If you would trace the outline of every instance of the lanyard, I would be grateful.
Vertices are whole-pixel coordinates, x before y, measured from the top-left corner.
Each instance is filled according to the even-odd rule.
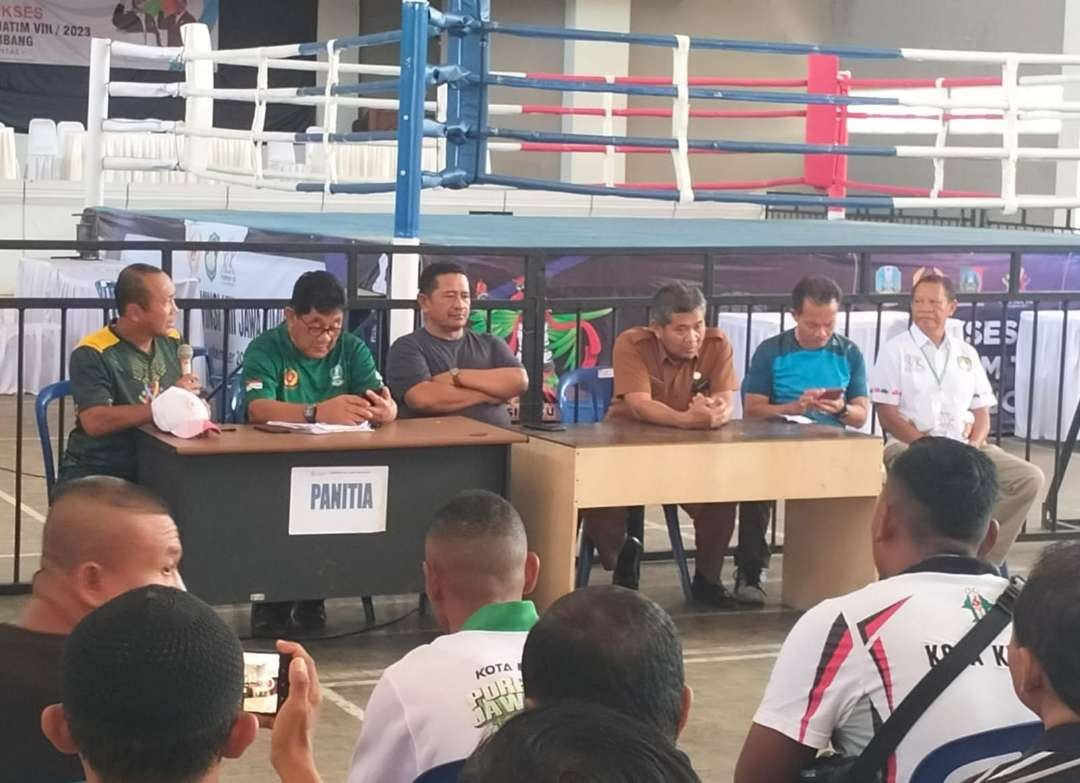
[[[927,346],[933,344],[929,340],[922,345],[920,349],[939,388],[943,386],[944,374],[947,372],[951,355],[951,344],[946,337],[945,348],[945,359],[943,372],[939,373],[936,363],[936,357],[935,353],[927,353]],[[912,334],[912,340],[914,341],[914,337]]]

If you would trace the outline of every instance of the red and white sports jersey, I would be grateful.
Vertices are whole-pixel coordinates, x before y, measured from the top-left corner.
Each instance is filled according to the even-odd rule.
[[[1007,584],[988,564],[965,557],[943,556],[930,559],[903,574],[877,582],[847,595],[825,601],[804,614],[786,638],[754,722],[777,731],[806,746],[822,750],[830,745],[842,755],[856,756],[906,695],[991,607]],[[959,676],[918,721],[889,760],[887,781],[907,781],[921,759],[939,746],[967,735],[1037,719],[1015,697],[1008,669],[1007,648],[1012,628],[1006,628],[971,667]]]

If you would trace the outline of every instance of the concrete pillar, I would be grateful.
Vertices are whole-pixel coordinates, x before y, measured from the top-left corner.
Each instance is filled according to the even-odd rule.
[[[567,41],[564,46],[564,72],[586,75],[615,76],[627,76],[629,67],[629,46],[624,44]],[[565,26],[571,28],[596,29],[629,33],[631,23],[631,0],[566,0]],[[577,183],[602,183],[605,178],[605,156],[594,153],[564,153],[562,157],[561,180]],[[604,118],[588,116],[565,116],[563,120],[563,132],[599,134],[605,132]],[[605,96],[601,94],[569,93],[564,95],[563,106],[604,107]],[[612,174],[615,182],[625,182],[625,155],[615,155]],[[626,135],[626,118],[615,118],[609,131],[615,135]],[[612,96],[612,107],[626,108],[626,96]]]
[[[317,21],[317,40],[322,41],[356,35],[360,29],[360,3],[355,0],[318,0]],[[351,107],[338,110],[336,127],[329,129],[333,132],[349,132],[357,111]],[[342,53],[341,63],[358,63],[358,49],[352,49]],[[322,128],[324,116],[324,108],[320,106],[316,112],[316,125]],[[358,78],[354,73],[341,76],[341,83],[357,82]],[[324,85],[324,74],[320,73],[317,79],[317,84]],[[325,60],[325,55],[319,58]]]

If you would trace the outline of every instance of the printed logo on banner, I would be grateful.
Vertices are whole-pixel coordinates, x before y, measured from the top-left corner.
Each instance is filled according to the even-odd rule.
[[[339,363],[332,368],[330,376],[331,385],[335,387],[342,386],[344,383],[344,376],[343,369]]]
[[[367,534],[386,532],[388,466],[355,467],[293,468],[291,472],[289,535]]]
[[[218,251],[207,251],[205,255],[205,268],[208,279],[212,282],[216,279],[218,268]],[[221,241],[220,237],[216,232],[210,234],[206,241],[215,242]]]

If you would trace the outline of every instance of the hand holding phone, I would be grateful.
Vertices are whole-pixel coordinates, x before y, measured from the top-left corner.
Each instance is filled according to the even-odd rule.
[[[288,673],[292,655],[272,652],[245,650],[243,654],[244,662],[244,688],[243,711],[259,715],[275,715],[288,696],[289,686]]]
[[[819,396],[819,400],[834,401],[842,398],[844,390],[841,388],[829,388],[822,391]]]

